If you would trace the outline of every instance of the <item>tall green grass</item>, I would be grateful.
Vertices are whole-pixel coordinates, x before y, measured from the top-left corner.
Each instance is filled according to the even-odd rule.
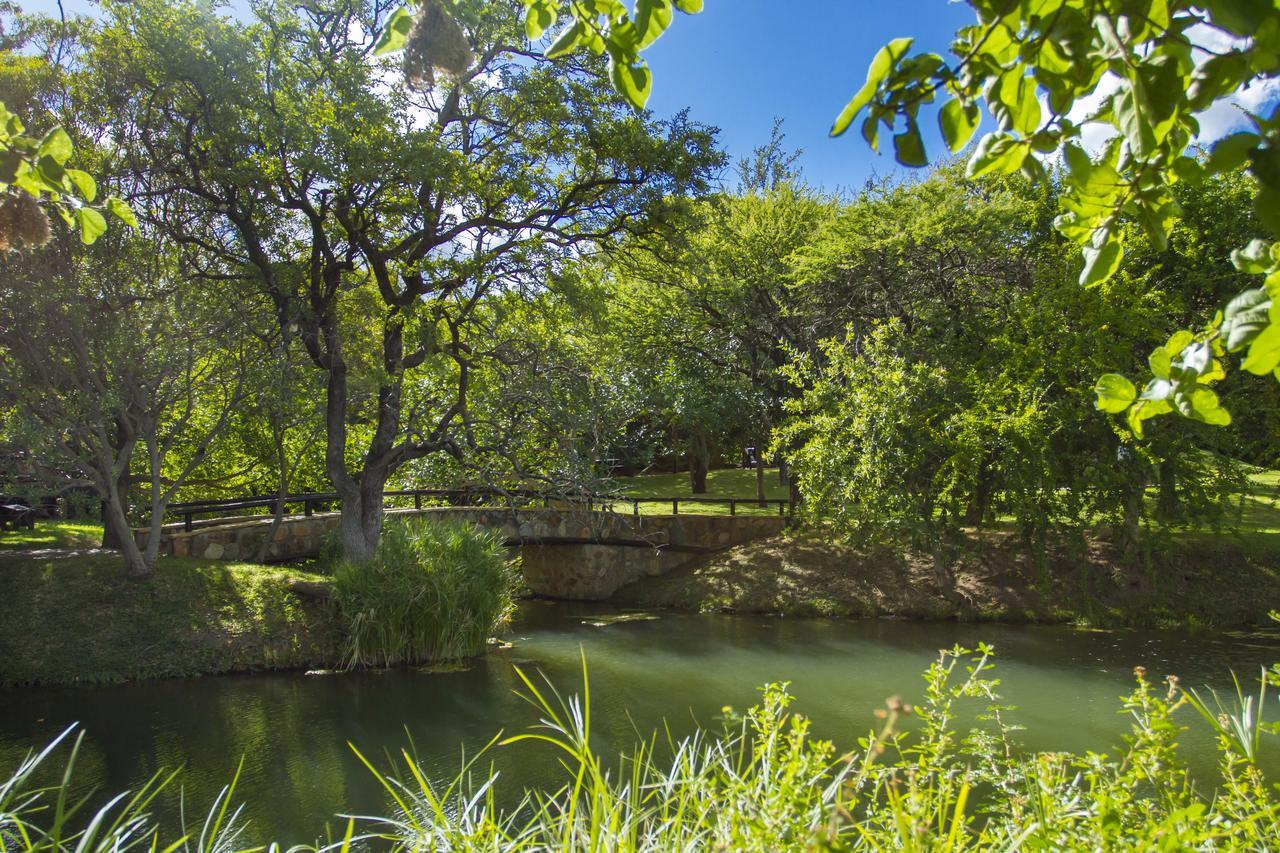
[[[1117,755],[1025,752],[1016,743],[1016,727],[1006,724],[988,649],[943,651],[925,674],[923,698],[915,707],[891,698],[876,724],[847,753],[811,735],[807,718],[795,713],[785,684],[764,687],[761,703],[741,715],[726,707],[721,727],[678,740],[652,738],[612,763],[592,748],[592,706],[584,659],[582,694],[565,698],[549,683],[521,673],[525,698],[541,712],[537,727],[504,740],[496,738],[452,780],[434,781],[408,750],[397,770],[385,773],[360,756],[387,791],[387,815],[346,819],[346,836],[310,850],[370,849],[404,851],[748,851],[1273,850],[1280,846],[1280,799],[1257,763],[1265,692],[1210,706],[1171,680],[1158,687],[1140,670],[1122,709],[1132,720],[1130,735]],[[0,849],[18,851],[192,850],[219,853],[236,848],[244,827],[231,803],[234,785],[222,790],[204,820],[167,844],[147,815],[148,806],[173,777],[158,776],[133,795],[121,795],[95,814],[82,813],[67,798],[70,774],[48,791],[27,791],[33,769],[53,751],[56,742],[0,783]],[[559,755],[563,782],[550,789],[528,792],[517,808],[499,809],[496,775],[483,769],[488,750],[521,740],[540,743]],[[1218,734],[1218,774],[1193,781],[1178,753],[1182,717],[1194,722],[1204,713]]]
[[[430,663],[456,660],[480,654],[490,637],[504,626],[513,611],[519,577],[500,538],[474,528],[421,518],[389,518],[376,553],[366,563],[339,562],[334,569],[333,594],[347,634],[341,660],[348,668],[369,666],[384,667],[407,663]]]
[[[1172,682],[1159,689],[1138,670],[1136,690],[1123,701],[1133,729],[1121,754],[1027,753],[1019,748],[991,676],[990,651],[945,650],[925,674],[924,700],[914,707],[892,698],[880,715],[882,722],[847,753],[811,736],[807,719],[790,711],[792,699],[784,684],[765,687],[761,704],[739,716],[726,707],[724,731],[706,732],[658,748],[655,741],[640,744],[611,770],[591,747],[591,708],[585,670],[583,696],[565,700],[552,688],[521,674],[528,698],[543,714],[539,728],[501,742],[538,740],[560,755],[565,778],[557,790],[530,792],[518,809],[503,812],[495,805],[495,776],[468,784],[478,759],[450,784],[433,784],[407,752],[399,780],[371,768],[388,792],[393,816],[373,820],[369,837],[396,850],[546,851],[857,850],[946,851],[979,850],[1272,850],[1280,846],[1280,800],[1256,762],[1259,707],[1250,702],[1218,712],[1219,777],[1193,782],[1178,754],[1179,716],[1188,705],[1203,714],[1202,703]],[[960,710],[975,703],[982,709],[968,732],[958,730]],[[908,734],[902,723],[909,716],[919,721]]]

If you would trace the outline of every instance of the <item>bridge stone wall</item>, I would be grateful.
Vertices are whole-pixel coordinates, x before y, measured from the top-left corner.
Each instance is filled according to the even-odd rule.
[[[784,518],[769,516],[716,516],[694,515],[639,516],[599,511],[444,507],[440,508],[389,510],[388,515],[423,515],[476,526],[496,532],[511,545],[520,547],[525,581],[535,594],[582,600],[603,600],[630,581],[667,572],[705,554],[780,533],[785,524]],[[260,516],[232,522],[198,524],[189,532],[180,524],[166,525],[162,532],[161,555],[229,560],[251,560],[270,531],[270,519]],[[285,516],[267,548],[267,561],[288,561],[316,557],[325,539],[338,527],[338,513]],[[145,546],[150,532],[134,531],[140,546]]]

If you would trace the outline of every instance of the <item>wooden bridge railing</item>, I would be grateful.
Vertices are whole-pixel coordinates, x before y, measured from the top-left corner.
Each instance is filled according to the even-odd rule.
[[[563,495],[525,490],[414,489],[386,491],[383,500],[412,498],[414,509],[422,509],[425,502],[442,502],[447,505],[467,507],[541,505],[547,508],[560,504],[576,505],[590,511],[596,509],[612,511],[617,504],[630,505],[634,515],[639,516],[641,504],[670,504],[672,515],[679,515],[681,504],[728,506],[730,516],[736,515],[739,507],[777,508],[779,516],[786,517],[792,508],[789,499],[624,496],[592,494],[578,495]],[[342,503],[337,493],[304,493],[281,497],[275,496],[177,503],[170,504],[165,511],[168,516],[181,518],[186,531],[193,531],[197,518],[203,518],[212,523],[228,523],[246,517],[245,511],[264,510],[274,512],[279,504],[288,515],[291,507],[298,507],[307,517],[318,511],[329,511]],[[390,502],[392,509],[399,504]]]

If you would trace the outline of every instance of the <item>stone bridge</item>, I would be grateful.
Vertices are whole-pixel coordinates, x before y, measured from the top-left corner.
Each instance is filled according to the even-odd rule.
[[[524,581],[535,594],[575,600],[605,600],[625,584],[641,578],[663,574],[710,553],[780,533],[787,520],[778,516],[638,515],[576,509],[529,509],[450,507],[388,510],[390,516],[425,516],[491,530],[520,553]],[[231,560],[253,559],[271,529],[271,518],[259,516],[200,522],[188,531],[181,523],[164,526],[160,550],[163,555]],[[338,527],[338,513],[285,516],[268,546],[268,561],[281,562],[317,557],[322,544]],[[134,532],[140,545],[145,546],[149,533],[145,529]]]

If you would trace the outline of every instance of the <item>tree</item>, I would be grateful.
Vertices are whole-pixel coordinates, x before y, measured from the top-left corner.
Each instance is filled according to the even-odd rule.
[[[237,328],[237,314],[192,287],[182,267],[181,254],[153,239],[113,234],[89,248],[65,243],[48,247],[34,258],[11,254],[0,259],[0,372],[6,397],[64,458],[89,476],[104,502],[105,522],[112,542],[123,551],[130,575],[141,579],[154,573],[166,507],[226,431],[231,416],[246,394],[246,367],[256,356],[252,341]],[[135,542],[129,492],[137,480],[147,487],[142,518],[150,533],[144,548]],[[193,448],[182,466],[168,467],[177,446]]]
[[[347,556],[358,559],[372,553],[381,530],[384,485],[406,463],[441,453],[460,459],[477,446],[468,397],[474,376],[503,355],[502,342],[491,339],[484,307],[495,295],[542,281],[564,260],[591,244],[660,225],[659,214],[684,194],[702,192],[718,159],[710,133],[681,117],[663,124],[634,114],[603,84],[595,61],[553,63],[529,52],[515,6],[468,1],[453,8],[473,62],[422,91],[392,79],[371,54],[388,9],[380,3],[321,2],[296,11],[280,5],[258,5],[248,26],[213,16],[202,5],[146,1],[112,7],[108,24],[91,40],[90,75],[123,128],[121,142],[157,207],[151,215],[179,241],[201,246],[219,261],[208,277],[249,281],[269,300],[283,335],[300,341],[326,385],[326,472],[342,501],[341,539]]]

